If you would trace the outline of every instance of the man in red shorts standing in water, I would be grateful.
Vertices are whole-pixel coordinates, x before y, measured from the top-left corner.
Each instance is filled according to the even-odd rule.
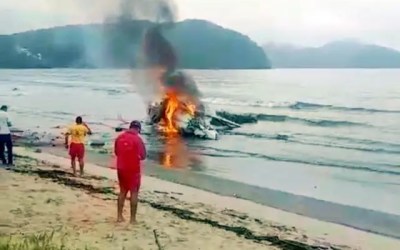
[[[146,159],[146,149],[142,140],[139,135],[141,131],[141,125],[139,121],[132,121],[128,130],[118,136],[115,142],[114,149],[117,160],[117,170],[120,189],[117,206],[118,216],[117,222],[125,221],[122,214],[125,200],[128,192],[130,192],[131,214],[131,219],[130,221],[133,225],[136,221],[136,217],[138,201],[138,195],[141,183],[141,161]]]
[[[80,172],[81,177],[84,172],[84,165],[85,145],[84,147],[86,135],[91,135],[92,133],[90,129],[85,122],[83,123],[82,117],[78,116],[75,121],[75,124],[69,127],[67,132],[65,136],[65,146],[68,150],[69,147],[69,154],[71,158],[71,165],[73,172],[74,176],[76,176],[76,158],[79,162]],[[70,136],[70,141],[68,140]]]

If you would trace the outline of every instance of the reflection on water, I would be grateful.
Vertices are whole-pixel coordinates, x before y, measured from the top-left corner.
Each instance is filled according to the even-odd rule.
[[[173,167],[173,163],[171,157],[171,155],[167,153],[163,153],[162,156],[161,164],[165,167],[167,168],[171,168]]]
[[[202,156],[190,147],[190,138],[182,138],[179,134],[161,135],[157,135],[155,132],[151,135],[146,135],[146,142],[148,149],[148,155],[149,159],[157,162],[162,167],[166,169],[175,169],[201,171],[205,170],[203,163]]]

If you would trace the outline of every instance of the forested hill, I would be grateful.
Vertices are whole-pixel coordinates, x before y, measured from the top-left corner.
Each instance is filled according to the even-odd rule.
[[[128,21],[121,23],[78,25],[59,27],[0,36],[0,68],[62,68],[66,67],[81,68],[122,68],[138,66],[137,60],[144,31],[154,24],[147,21]],[[179,59],[179,67],[197,69],[261,69],[270,68],[270,63],[262,48],[255,43],[250,38],[232,30],[226,29],[210,22],[201,20],[188,20],[177,23],[173,28],[165,30],[166,36],[175,48]]]

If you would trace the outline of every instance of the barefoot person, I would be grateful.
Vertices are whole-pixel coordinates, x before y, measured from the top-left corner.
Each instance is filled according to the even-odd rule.
[[[141,131],[141,125],[139,121],[132,121],[128,130],[118,136],[115,142],[114,149],[117,160],[117,170],[120,189],[117,206],[118,216],[118,222],[125,221],[122,214],[124,205],[128,192],[130,192],[131,214],[131,222],[132,224],[136,222],[136,217],[138,201],[138,194],[141,183],[141,161],[146,158],[146,150],[143,142],[139,134]]]
[[[65,136],[65,146],[68,150],[69,147],[69,154],[71,158],[71,166],[74,174],[76,177],[76,158],[79,162],[80,172],[81,177],[84,172],[84,164],[85,146],[84,146],[86,135],[91,135],[92,133],[90,129],[85,122],[83,123],[82,117],[78,116],[76,119],[75,124],[69,127],[67,132]],[[70,142],[69,140],[70,137]]]
[[[3,165],[13,165],[13,146],[11,132],[10,130],[11,124],[8,114],[7,115],[8,107],[4,105],[0,107],[0,159]],[[5,152],[5,146],[7,149],[7,162],[4,154]]]

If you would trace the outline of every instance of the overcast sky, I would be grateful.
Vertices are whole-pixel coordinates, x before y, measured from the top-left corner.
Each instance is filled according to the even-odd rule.
[[[261,44],[267,42],[292,43],[302,45],[319,45],[337,39],[347,39],[351,38],[393,47],[400,49],[400,0],[247,0],[176,0],[179,12],[179,19],[196,18],[209,20],[225,27],[237,30],[248,35]],[[118,6],[118,0],[0,0],[0,35],[33,29],[62,25],[102,21],[102,19]]]

